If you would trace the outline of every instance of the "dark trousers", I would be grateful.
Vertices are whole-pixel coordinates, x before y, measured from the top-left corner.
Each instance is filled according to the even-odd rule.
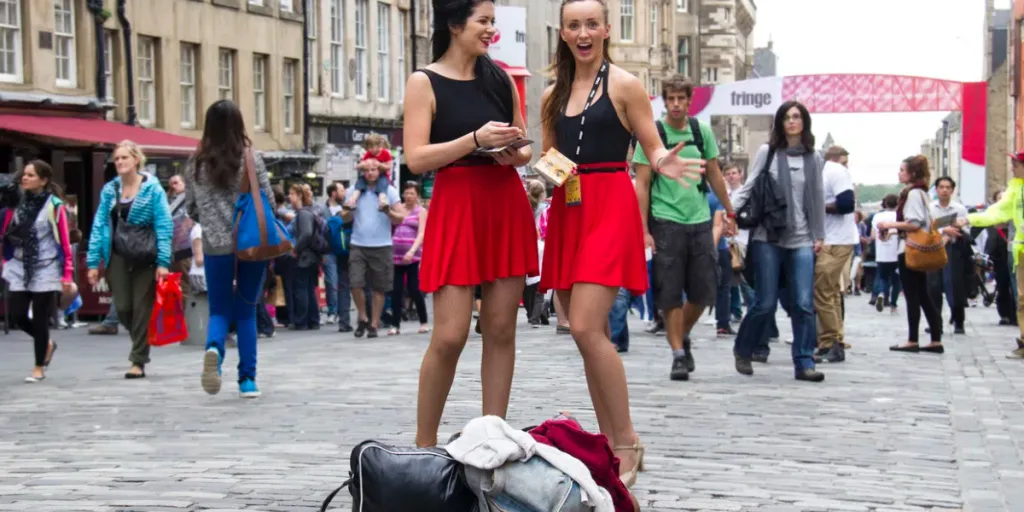
[[[349,269],[349,256],[345,255],[336,257],[336,269],[337,311],[339,328],[351,329],[351,293]]]
[[[732,258],[729,249],[718,249],[718,261],[720,270],[715,307],[717,326],[718,329],[730,329],[731,302],[731,290],[733,278],[732,265]]]
[[[544,314],[544,294],[540,293],[539,288],[539,282],[535,284],[524,286],[523,299],[524,308],[526,312],[528,320],[531,324],[536,324],[541,323],[541,319]]]
[[[425,301],[419,285],[419,262],[408,264],[394,264],[394,282],[391,294],[392,325],[399,330],[403,313],[404,297],[407,292],[416,309],[420,324],[426,324],[428,320]]]
[[[295,307],[290,307],[289,314],[294,328],[299,330],[319,328],[319,308],[316,296],[316,288],[318,273],[318,267],[314,265],[309,267],[302,267],[296,266],[294,270],[293,289],[294,295],[292,303]]]
[[[1005,257],[1001,258],[993,257],[992,261],[994,269],[996,284],[996,303],[997,311],[1000,317],[1016,322],[1016,304],[1014,299],[1012,290],[1015,285],[1014,281],[1015,279],[1010,270],[1010,265]]]
[[[259,298],[256,308],[256,312],[257,334],[272,335],[275,331],[274,322],[267,309],[264,293]]]
[[[278,258],[274,262],[274,273],[281,278],[281,282],[283,286],[283,293],[285,301],[285,306],[276,308],[276,316],[279,323],[286,326],[294,324],[292,312],[295,308],[296,302],[294,295],[295,284],[294,283],[295,259],[290,256],[283,256]]]
[[[155,301],[156,288],[155,269],[154,265],[133,266],[116,253],[112,253],[106,275],[114,300],[119,321],[129,330],[132,344],[129,361],[133,364],[142,366],[150,361],[150,346],[148,342],[148,325]]]
[[[9,314],[18,328],[33,338],[34,346],[35,366],[44,366],[46,357],[49,347],[50,336],[49,331],[49,322],[54,313],[56,306],[56,294],[52,292],[43,292],[37,293],[25,291],[10,292],[9,297],[10,301]],[[29,308],[31,304],[33,318],[29,319]]]
[[[898,262],[878,262],[875,277],[872,295],[879,300],[884,300],[883,305],[887,305],[893,307],[897,306],[899,294],[901,290],[901,282],[898,273]]]
[[[905,295],[908,324],[908,342],[917,343],[919,339],[919,325],[922,310],[929,325],[932,342],[941,342],[942,330],[942,320],[928,292],[927,279],[927,273],[907,268],[905,254],[900,254],[898,260],[899,272]]]

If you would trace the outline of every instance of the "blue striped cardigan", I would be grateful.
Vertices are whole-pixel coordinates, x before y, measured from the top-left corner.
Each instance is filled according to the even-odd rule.
[[[156,177],[146,173],[141,173],[145,179],[130,209],[127,222],[134,225],[151,226],[155,228],[157,247],[157,267],[170,268],[172,252],[173,222],[166,194]],[[102,260],[105,267],[110,263],[112,228],[111,223],[112,212],[119,199],[118,192],[122,186],[119,175],[106,184],[101,191],[99,206],[93,219],[87,255],[87,265],[89,269],[98,269]]]

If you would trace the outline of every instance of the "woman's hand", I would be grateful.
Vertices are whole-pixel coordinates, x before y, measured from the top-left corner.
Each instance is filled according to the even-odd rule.
[[[888,230],[892,228],[892,227],[891,223],[887,222],[879,222],[877,225],[876,229],[880,234],[885,233],[883,234],[888,235]]]
[[[203,267],[204,265],[204,259],[202,255],[197,255],[199,256],[195,256],[193,260],[194,262],[197,267]]]
[[[679,153],[685,145],[685,142],[681,142],[670,150],[656,162],[654,167],[656,172],[668,178],[676,181],[688,189],[692,185],[683,178],[695,180],[699,180],[701,175],[704,174],[706,161],[702,159],[680,158]]]
[[[402,263],[408,264],[412,263],[412,261],[414,257],[414,252],[412,251],[408,251],[403,257],[402,261],[404,262]]]
[[[162,267],[157,267],[155,274],[156,280],[159,282],[163,280],[168,276],[169,272],[168,268]]]
[[[813,243],[813,251],[815,255],[820,254],[823,249],[824,243],[823,245],[823,240],[818,239],[820,240],[815,240]]]
[[[87,281],[91,286],[95,286],[98,282],[99,278],[99,274],[98,269],[89,269],[87,275]]]
[[[492,155],[495,161],[500,165],[513,166],[519,164],[522,156],[519,149],[508,148],[499,153],[496,153]]]
[[[968,225],[968,220],[965,218],[956,218],[952,224],[953,227],[958,228],[962,228]]]
[[[491,121],[484,125],[475,132],[475,140],[480,147],[485,148],[494,148],[506,146],[523,136],[522,131],[517,127],[507,123]]]
[[[64,294],[68,294],[72,293],[74,285],[74,282],[69,280],[62,280],[62,289]]]

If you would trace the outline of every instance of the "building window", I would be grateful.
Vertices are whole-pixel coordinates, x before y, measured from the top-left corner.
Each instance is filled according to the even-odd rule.
[[[689,43],[690,41],[688,37],[680,37],[677,42],[677,72],[686,77],[690,77],[689,62],[690,64],[690,52]]]
[[[255,54],[253,58],[253,84],[254,106],[254,128],[258,131],[266,131],[267,122],[267,98],[266,94],[267,88],[267,67],[268,57],[265,55]]]
[[[182,128],[191,129],[196,127],[197,104],[196,99],[196,67],[198,52],[196,44],[181,43],[180,56],[179,80],[181,99],[181,114],[180,122]]]
[[[558,29],[554,26],[549,25],[547,28],[547,47],[548,63],[551,63],[555,61],[555,57],[558,38]]]
[[[704,82],[708,84],[713,84],[717,83],[718,79],[718,67],[708,67],[704,69]]]
[[[378,74],[378,100],[382,102],[388,102],[390,98],[390,78],[391,70],[389,54],[390,38],[390,11],[391,4],[380,2],[378,3],[377,24]]]
[[[281,11],[289,12],[293,12],[292,0],[279,0],[279,7]]]
[[[688,0],[675,0],[676,8],[677,12],[688,12]]]
[[[635,0],[621,0],[620,15],[621,39],[622,41],[629,42],[633,41],[634,37],[635,11]]]
[[[294,133],[296,111],[295,104],[295,79],[296,75],[297,61],[290,59],[285,59],[282,72],[283,106],[283,112],[282,112],[284,132],[288,134]]]
[[[397,97],[399,102],[403,101],[408,70],[406,68],[406,38],[409,30],[408,23],[408,11],[399,10],[399,27],[398,50],[398,88]]]
[[[367,72],[367,28],[368,0],[355,0],[356,4],[355,17],[355,92],[356,98],[367,99],[367,83],[368,79]]]
[[[658,78],[652,73],[650,77],[649,76],[650,81],[650,85],[649,96],[660,96],[661,94]]]
[[[331,93],[339,96],[344,94],[344,13],[342,0],[331,0],[330,9],[331,33],[331,49],[330,56],[331,62],[330,66],[331,72]]]
[[[264,4],[264,0],[248,0],[249,5],[259,6],[263,6]]]
[[[115,36],[112,31],[104,31],[104,69],[105,91],[105,98],[108,103],[114,103],[115,97],[113,73],[114,65],[114,51],[113,51]]]
[[[57,86],[73,88],[77,86],[77,70],[75,37],[74,8],[72,0],[54,0],[54,7],[55,24],[53,42],[56,59],[56,82]]]
[[[306,70],[309,92],[315,94],[319,92],[319,84],[318,73],[320,56],[318,51],[316,42],[318,35],[318,18],[319,0],[305,0],[305,11],[307,31],[306,48],[308,56],[308,66]]]
[[[660,2],[656,1],[649,2],[650,14],[650,31],[651,47],[658,47],[661,37],[661,33],[659,25],[659,18],[658,14]]]
[[[235,74],[235,54],[234,50],[226,49],[219,49],[218,68],[218,99],[235,100],[234,82]]]
[[[138,86],[138,121],[144,126],[152,126],[156,120],[156,105],[157,99],[155,87],[156,55],[157,40],[155,38],[139,36],[137,46],[138,51],[137,62]]]
[[[22,38],[20,0],[0,0],[0,82],[23,82],[23,73]]]

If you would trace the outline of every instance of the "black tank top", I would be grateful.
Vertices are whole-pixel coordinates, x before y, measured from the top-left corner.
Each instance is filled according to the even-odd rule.
[[[458,80],[449,78],[427,69],[420,69],[429,77],[436,102],[436,112],[432,122],[429,142],[433,144],[452,141],[476,130],[488,122],[494,121],[512,123],[511,86],[505,83],[506,90],[499,90],[492,81],[485,79],[478,65],[476,78],[472,80]]]
[[[556,148],[577,164],[583,164],[625,161],[632,136],[621,123],[608,92],[608,78],[610,66],[602,73],[600,97],[588,108],[587,118],[579,155],[575,155],[579,139],[581,114],[574,116],[566,116],[564,106],[556,124]]]

